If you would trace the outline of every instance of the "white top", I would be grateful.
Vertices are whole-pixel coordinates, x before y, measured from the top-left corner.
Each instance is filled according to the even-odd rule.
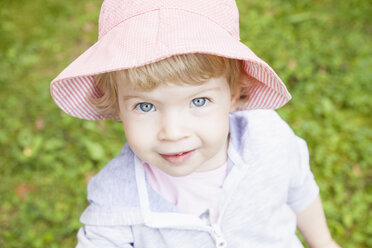
[[[210,223],[216,223],[219,215],[220,202],[221,198],[223,184],[227,175],[227,163],[213,170],[200,172],[194,172],[187,176],[175,177],[169,175],[157,168],[142,161],[141,162],[144,167],[149,185],[165,199],[177,207],[183,212],[192,214],[196,216],[202,216],[207,210]]]

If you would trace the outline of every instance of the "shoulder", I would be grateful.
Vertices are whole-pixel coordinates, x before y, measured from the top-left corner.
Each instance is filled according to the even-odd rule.
[[[139,211],[139,200],[135,177],[134,155],[129,146],[125,144],[120,155],[111,160],[101,171],[91,179],[88,185],[88,200],[90,204],[81,216],[80,220],[83,224],[90,225],[132,225],[140,222],[142,217]]]
[[[113,159],[96,175],[91,179],[88,185],[88,199],[91,204],[104,205],[112,205],[135,204],[133,201],[136,197],[135,191],[137,193],[136,187],[134,165],[134,156],[127,143],[123,148],[121,154]]]
[[[88,185],[88,200],[90,204],[86,210],[85,210],[80,219],[83,224],[94,225],[134,224],[139,222],[141,220],[141,216],[138,210],[139,206],[139,200],[135,177],[134,155],[127,144],[123,148],[121,154],[113,159],[95,176],[91,179]]]

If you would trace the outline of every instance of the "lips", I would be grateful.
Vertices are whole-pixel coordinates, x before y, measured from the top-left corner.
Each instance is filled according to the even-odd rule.
[[[162,158],[169,162],[173,164],[181,164],[185,162],[194,152],[196,150],[192,150],[184,152],[169,154],[159,154],[163,157]]]

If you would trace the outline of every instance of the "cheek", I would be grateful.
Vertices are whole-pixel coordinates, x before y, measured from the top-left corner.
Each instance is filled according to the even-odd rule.
[[[210,117],[205,119],[205,120],[201,126],[199,131],[204,139],[204,142],[208,143],[214,146],[217,146],[226,141],[228,135],[229,129],[229,123],[228,112],[224,111],[226,112],[214,113],[212,117],[211,115]]]
[[[147,145],[151,139],[151,133],[150,135],[151,129],[146,124],[140,122],[132,121],[124,121],[123,123],[126,139],[132,150],[136,152],[136,151],[146,149]]]

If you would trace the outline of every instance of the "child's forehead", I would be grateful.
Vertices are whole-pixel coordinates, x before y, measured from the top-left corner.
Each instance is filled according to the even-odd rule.
[[[216,78],[212,78],[197,82],[193,83],[193,84],[181,81],[165,81],[157,85],[150,89],[141,87],[139,85],[135,85],[127,81],[119,84],[118,91],[119,89],[119,94],[123,95],[134,94],[132,93],[142,94],[158,92],[163,93],[167,92],[179,95],[185,95],[190,94],[207,91],[218,90],[225,90],[229,87],[225,77],[218,77]]]
[[[132,81],[128,78],[118,78],[117,81],[119,88],[123,90],[140,91],[147,92],[161,88],[165,89],[166,88],[177,88],[181,90],[188,88],[202,88],[214,82],[214,78],[202,78],[196,77],[191,80],[190,79],[186,80],[178,79],[170,80],[166,78],[158,78],[154,80],[150,77],[149,80],[145,80],[137,79]]]

